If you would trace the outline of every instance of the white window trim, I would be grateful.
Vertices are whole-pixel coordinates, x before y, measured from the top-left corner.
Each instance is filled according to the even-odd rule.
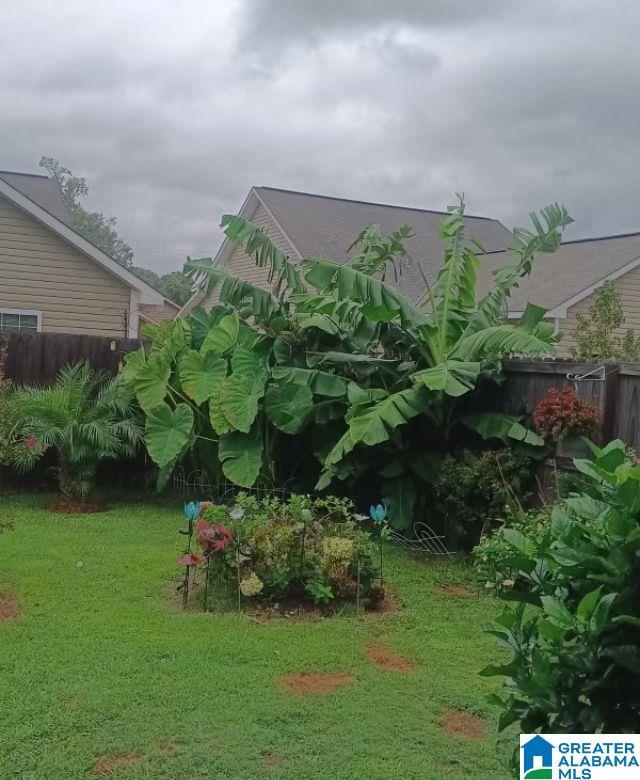
[[[0,314],[10,314],[27,315],[31,316],[35,315],[37,318],[37,332],[42,332],[42,311],[37,310],[17,309],[12,309],[8,308],[0,307]]]

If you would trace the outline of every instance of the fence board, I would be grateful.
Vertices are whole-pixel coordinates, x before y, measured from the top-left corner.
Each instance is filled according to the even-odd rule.
[[[7,352],[4,370],[7,377],[17,384],[49,385],[53,383],[60,369],[67,365],[86,360],[97,370],[104,370],[112,374],[116,373],[124,355],[139,348],[141,342],[134,339],[113,338],[73,334],[8,332],[0,333],[0,346],[6,346]]]
[[[513,360],[504,362],[505,382],[495,400],[495,409],[514,414],[531,414],[542,397],[553,387],[564,388],[569,386],[574,387],[581,397],[598,408],[600,415],[600,423],[594,439],[602,444],[613,438],[620,438],[632,446],[640,448],[640,364],[596,363],[586,363],[563,360]],[[604,367],[604,379],[597,378],[603,374]]]

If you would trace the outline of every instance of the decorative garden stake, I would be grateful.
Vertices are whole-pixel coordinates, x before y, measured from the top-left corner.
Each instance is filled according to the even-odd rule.
[[[383,585],[383,539],[388,537],[388,526],[386,521],[388,516],[388,509],[385,505],[379,504],[375,506],[373,504],[370,508],[370,515],[375,525],[378,526],[379,532],[380,569],[380,584]]]
[[[187,608],[189,589],[190,570],[192,566],[196,566],[200,561],[199,556],[191,554],[191,546],[194,526],[194,522],[199,516],[201,509],[201,503],[192,501],[184,503],[184,515],[188,522],[187,528],[180,529],[179,533],[188,537],[188,545],[185,554],[179,558],[178,563],[185,567],[185,575],[183,583],[183,607]]]

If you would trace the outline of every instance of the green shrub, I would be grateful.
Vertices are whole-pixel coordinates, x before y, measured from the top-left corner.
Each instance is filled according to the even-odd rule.
[[[545,510],[524,512],[520,511],[508,511],[502,524],[483,538],[473,552],[473,565],[479,584],[497,594],[520,588],[527,588],[527,584],[523,583],[517,563],[514,559],[512,541],[514,533],[524,535],[534,543],[537,550],[548,546],[551,529],[550,514]]]
[[[525,503],[529,498],[534,479],[533,461],[527,456],[511,449],[479,452],[467,450],[442,458],[436,467],[433,486],[432,523],[446,536],[448,545],[470,550],[479,540],[483,532],[496,526],[514,504]]]
[[[362,600],[372,602],[381,597],[380,572],[375,565],[373,538],[361,526],[366,517],[354,515],[350,501],[331,497],[317,499],[296,495],[285,501],[274,498],[258,499],[254,496],[240,494],[231,506],[213,505],[205,507],[196,526],[197,541],[203,553],[203,563],[213,568],[213,573],[234,587],[239,585],[243,597],[256,600],[310,599],[317,603]]]
[[[505,609],[493,633],[513,657],[505,665],[486,669],[483,674],[505,676],[505,694],[494,699],[503,709],[501,728],[518,721],[521,732],[574,733],[629,733],[637,731],[640,715],[640,467],[621,442],[615,441],[603,449],[592,446],[595,461],[577,460],[574,465],[589,480],[587,489],[562,501],[553,508],[550,532],[544,544],[537,544],[532,537],[513,528],[508,538],[513,550],[507,565],[517,571],[526,588],[508,594],[520,604]]]

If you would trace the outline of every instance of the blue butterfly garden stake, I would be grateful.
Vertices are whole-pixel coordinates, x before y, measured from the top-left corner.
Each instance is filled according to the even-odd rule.
[[[389,512],[387,506],[379,503],[380,504],[370,506],[370,516],[374,523],[379,529],[380,568],[380,583],[383,584],[383,540],[389,536],[389,529],[387,520]]]

